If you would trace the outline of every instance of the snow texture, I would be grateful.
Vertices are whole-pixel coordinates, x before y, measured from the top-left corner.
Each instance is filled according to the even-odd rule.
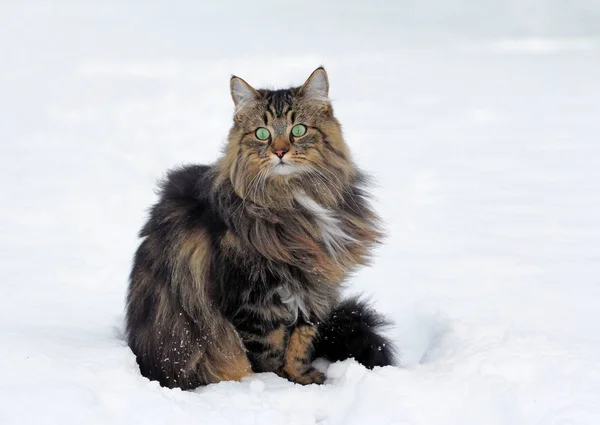
[[[254,1],[250,2],[32,1],[0,2],[0,195],[0,339],[0,424],[243,424],[548,425],[600,424],[600,2],[593,0],[431,1]],[[328,376],[325,386],[297,386],[268,373],[238,382],[225,382],[188,392],[164,389],[142,377],[122,335],[124,298],[131,259],[138,242],[136,235],[155,196],[155,183],[169,167],[183,163],[210,163],[218,156],[229,127],[233,106],[229,93],[229,76],[238,75],[254,86],[300,84],[321,63],[328,69],[334,106],[358,165],[375,176],[377,207],[387,224],[387,238],[371,267],[359,271],[348,284],[348,295],[363,291],[397,323],[389,334],[402,351],[402,366],[367,370],[351,360],[322,367]]]

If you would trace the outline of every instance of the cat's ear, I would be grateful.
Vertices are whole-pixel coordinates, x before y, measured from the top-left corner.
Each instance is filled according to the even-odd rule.
[[[236,109],[240,109],[246,102],[257,99],[259,97],[259,93],[251,86],[247,82],[240,78],[232,75],[230,82],[230,89],[232,98],[236,107]]]
[[[317,100],[327,102],[329,101],[328,95],[329,87],[329,83],[327,73],[323,67],[319,67],[311,74],[303,85],[300,90],[304,95]]]

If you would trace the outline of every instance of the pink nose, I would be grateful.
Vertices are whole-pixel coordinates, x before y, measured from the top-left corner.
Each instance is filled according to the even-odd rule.
[[[277,156],[278,158],[282,159],[284,155],[288,152],[288,149],[276,149],[278,150],[274,150],[274,152]]]

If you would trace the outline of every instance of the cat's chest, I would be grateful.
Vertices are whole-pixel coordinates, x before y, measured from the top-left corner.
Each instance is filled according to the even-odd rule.
[[[301,291],[291,289],[290,285],[284,284],[277,288],[276,295],[285,308],[285,309],[292,317],[292,322],[296,322],[300,318],[309,323],[311,315],[305,299],[306,295]]]
[[[317,227],[320,239],[329,255],[336,256],[345,249],[346,245],[356,241],[353,237],[349,235],[343,225],[338,213],[325,207],[309,196],[303,193],[295,194],[294,198],[300,206],[304,212],[310,216],[312,221]]]
[[[334,304],[338,297],[338,289],[332,287],[324,286],[308,288],[300,287],[295,284],[291,284],[283,282],[276,290],[276,294],[275,298],[287,313],[290,322],[294,322],[301,320],[310,323],[325,318]]]

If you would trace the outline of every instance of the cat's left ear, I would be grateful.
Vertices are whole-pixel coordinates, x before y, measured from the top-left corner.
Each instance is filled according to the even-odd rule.
[[[239,110],[246,102],[257,99],[260,95],[256,90],[245,81],[239,77],[233,76],[230,82],[230,87],[231,95],[237,110]]]
[[[300,90],[304,95],[320,101],[329,102],[328,92],[329,90],[329,83],[327,73],[323,67],[319,67],[311,74],[303,85]]]

